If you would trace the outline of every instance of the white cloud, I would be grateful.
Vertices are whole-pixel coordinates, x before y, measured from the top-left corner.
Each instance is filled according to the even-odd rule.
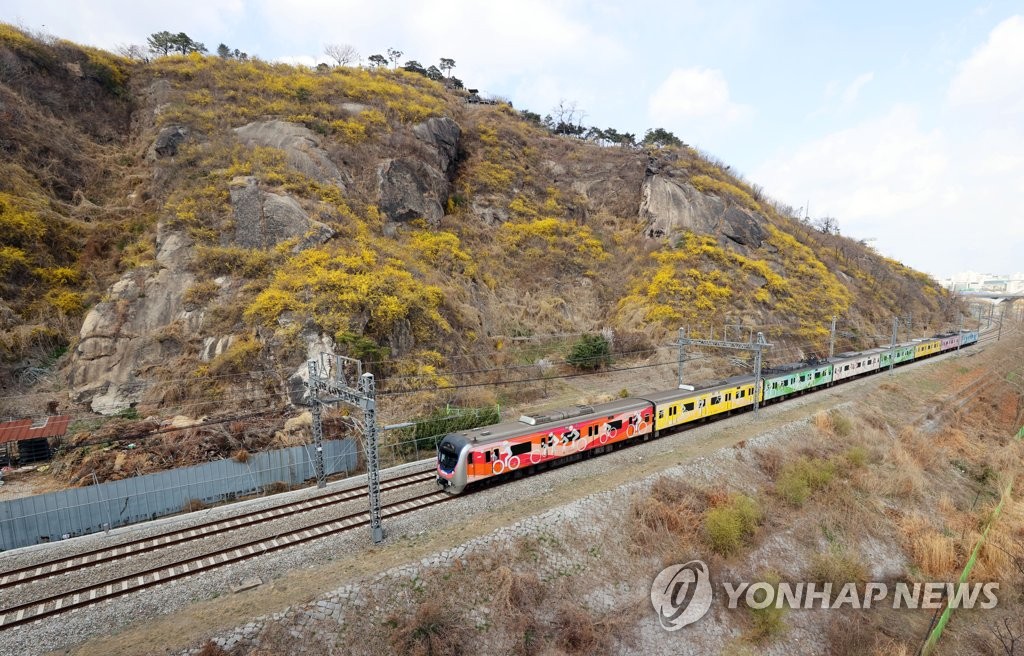
[[[353,44],[365,57],[394,46],[405,52],[401,60],[416,59],[426,66],[443,57],[455,58],[457,64],[454,75],[479,88],[496,88],[509,78],[559,72],[565,76],[605,65],[622,55],[623,48],[616,40],[596,32],[579,16],[574,16],[575,3],[526,0],[514,3],[480,2],[473,0],[439,0],[427,3],[410,0],[397,0],[370,8],[365,2],[352,0],[297,0],[287,3],[263,0],[259,9],[268,24],[276,26],[279,35],[295,35],[287,45],[293,51],[311,43],[310,51],[318,51],[324,42]]]
[[[325,57],[316,58],[308,55],[288,55],[284,56],[276,57],[275,61],[286,64],[304,66],[312,68],[316,67],[318,64],[327,61]]]
[[[845,89],[842,94],[841,98],[843,105],[850,105],[854,103],[858,97],[862,88],[874,79],[874,72],[868,72],[860,75],[851,82]]]
[[[1018,16],[1008,18],[995,27],[984,44],[973,53],[971,57],[961,64],[949,87],[947,97],[953,107],[985,107],[998,114],[1021,113],[1024,108],[1024,16]]]
[[[831,214],[847,224],[916,209],[939,198],[943,191],[940,182],[948,166],[945,141],[939,132],[921,129],[916,110],[906,106],[897,106],[881,118],[867,121],[809,142],[764,164],[752,176],[773,195],[786,199],[804,199],[810,196],[812,208],[818,207],[816,214]]]
[[[245,9],[242,0],[178,0],[170,13],[165,5],[125,0],[95,0],[87,2],[40,3],[36,0],[9,0],[4,7],[5,21],[19,22],[31,15],[31,20],[25,20],[24,27],[34,31],[38,30],[80,43],[111,49],[117,44],[126,43],[145,44],[148,35],[158,31],[187,32],[192,38],[204,42],[211,51],[218,45],[213,39],[224,40],[244,15]]]
[[[673,125],[680,122],[693,120],[706,121],[721,125],[730,123],[749,113],[748,108],[731,100],[728,84],[721,71],[700,67],[673,70],[649,98],[648,107],[649,114],[656,125]]]

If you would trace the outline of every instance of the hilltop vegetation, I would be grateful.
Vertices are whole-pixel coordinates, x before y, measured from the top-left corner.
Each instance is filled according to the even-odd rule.
[[[886,332],[891,315],[913,312],[916,326],[937,330],[953,319],[954,301],[931,280],[847,238],[812,228],[716,161],[662,129],[648,131],[646,146],[612,128],[584,130],[567,115],[546,120],[506,104],[467,104],[468,93],[432,69],[342,66],[310,68],[270,63],[221,47],[220,56],[204,55],[200,44],[144,62],[0,28],[0,289],[0,353],[11,392],[42,388],[96,406],[100,388],[114,410],[137,403],[144,413],[202,412],[206,407],[264,406],[270,389],[284,402],[283,383],[319,344],[373,362],[376,373],[410,389],[436,388],[447,371],[504,361],[510,338],[611,329],[655,341],[685,324],[700,329],[738,321],[765,331],[803,356],[823,351],[832,314],[864,336]],[[661,233],[650,227],[665,217],[640,211],[657,183],[672,187],[671,211],[692,217]],[[106,387],[91,386],[98,371],[114,371]],[[42,409],[20,401],[11,414],[33,414]],[[169,393],[160,380],[186,381]],[[255,386],[246,372],[269,372]]]

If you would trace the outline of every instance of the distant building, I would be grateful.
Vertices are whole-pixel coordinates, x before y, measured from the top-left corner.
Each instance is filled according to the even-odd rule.
[[[1024,293],[1024,273],[1000,274],[965,272],[953,276],[939,282],[947,289],[957,292],[986,292],[1016,294]]]

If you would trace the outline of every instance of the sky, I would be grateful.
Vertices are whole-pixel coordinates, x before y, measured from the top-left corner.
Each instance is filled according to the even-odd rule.
[[[703,1],[469,0],[177,0],[173,6],[142,0],[4,0],[0,20],[81,43],[111,49],[120,44],[141,44],[155,31],[184,32],[213,51],[220,42],[266,59],[311,65],[324,60],[324,44],[351,44],[365,57],[395,48],[427,67],[445,56],[457,61],[453,73],[470,87],[511,100],[516,108],[547,114],[563,100],[584,112],[583,124],[637,133],[660,126],[720,160],[773,197],[812,218],[835,217],[843,234],[866,240],[883,253],[940,278],[968,270],[1007,274],[1024,268],[1024,4],[1017,2],[744,0]]]

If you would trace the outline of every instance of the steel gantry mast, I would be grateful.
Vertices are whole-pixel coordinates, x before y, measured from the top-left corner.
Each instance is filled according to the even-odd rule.
[[[721,340],[691,338],[687,336],[688,328],[680,328],[677,344],[678,348],[678,386],[683,387],[683,365],[686,359],[685,346],[704,346],[753,352],[755,357],[754,368],[755,378],[753,410],[756,417],[759,406],[759,395],[761,380],[762,352],[765,347],[769,347],[773,345],[766,342],[762,332],[758,332],[755,340],[747,342],[737,342]]]
[[[374,376],[370,373],[362,373],[362,362],[351,358],[322,353],[319,360],[308,360],[309,378],[307,383],[313,415],[313,435],[316,446],[316,470],[318,487],[324,487],[324,472],[322,440],[321,405],[342,402],[361,409],[364,416],[364,448],[367,467],[367,473],[371,535],[374,543],[382,542],[384,535],[382,524],[380,489],[380,476]],[[354,373],[355,387],[348,385],[346,369]],[[331,396],[322,398],[323,393]],[[333,364],[333,377],[331,370]]]

